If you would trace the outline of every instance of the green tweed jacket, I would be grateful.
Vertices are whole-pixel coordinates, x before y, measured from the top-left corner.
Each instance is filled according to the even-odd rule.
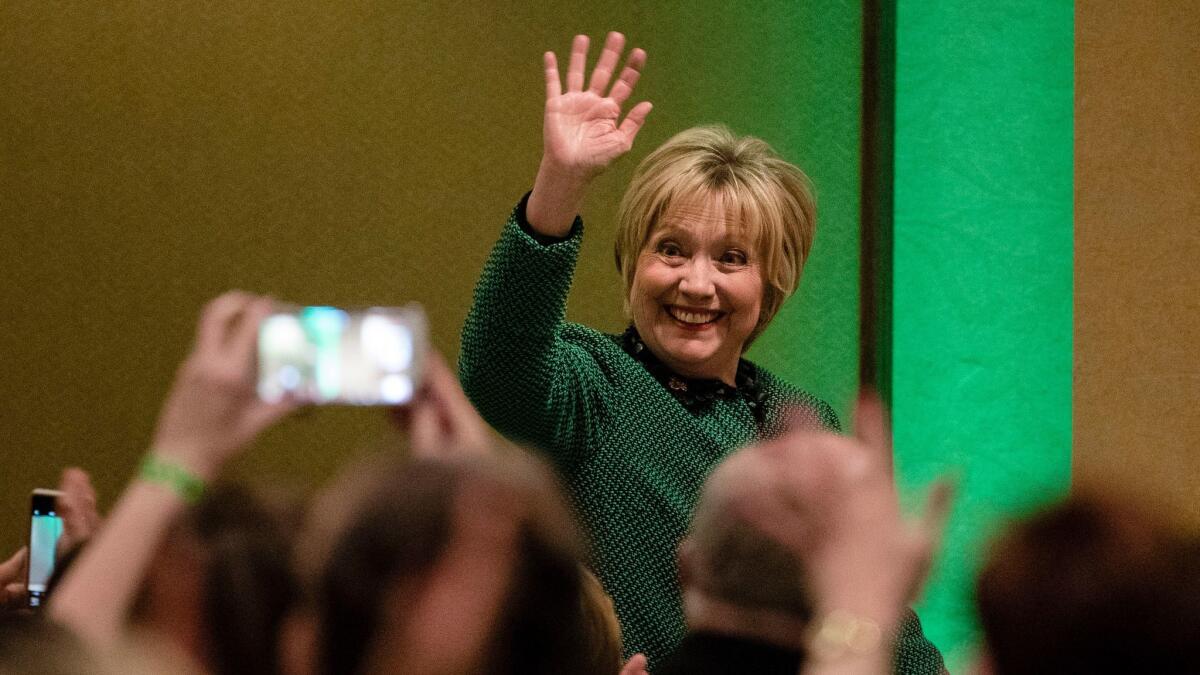
[[[565,321],[565,307],[582,236],[582,221],[577,218],[568,237],[557,241],[535,236],[525,220],[523,199],[508,221],[483,270],[463,331],[459,368],[463,388],[485,419],[508,438],[540,449],[559,470],[592,544],[594,570],[613,599],[621,625],[627,654],[645,652],[652,665],[673,650],[684,636],[685,626],[676,568],[676,547],[687,531],[700,486],[719,462],[737,447],[781,432],[788,412],[815,428],[838,429],[837,417],[828,405],[744,360],[739,367],[736,388],[713,381],[688,381],[673,375],[647,351],[632,330],[619,337]],[[915,656],[937,658],[937,670],[903,669],[908,673],[940,672],[941,657],[916,626]]]

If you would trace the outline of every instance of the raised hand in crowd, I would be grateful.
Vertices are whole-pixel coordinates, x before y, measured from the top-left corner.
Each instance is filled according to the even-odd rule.
[[[614,160],[629,151],[652,106],[649,102],[638,103],[621,119],[622,108],[633,92],[646,59],[645,51],[635,48],[630,52],[618,77],[613,81],[625,43],[624,35],[613,31],[607,36],[603,49],[589,80],[585,82],[585,65],[589,44],[588,35],[576,35],[573,41],[564,91],[555,52],[544,53],[546,96],[543,133],[544,153],[527,209],[529,223],[542,234],[560,237],[568,232],[581,205],[588,184]]]
[[[161,413],[152,445],[139,473],[120,498],[108,519],[53,593],[48,607],[52,617],[94,646],[109,647],[120,637],[131,603],[153,555],[174,518],[202,493],[205,483],[215,477],[229,460],[241,452],[259,433],[296,406],[289,401],[268,405],[257,398],[254,386],[254,355],[259,322],[271,312],[271,300],[240,292],[230,292],[210,302],[200,319],[193,351],[182,364]]]
[[[97,510],[95,491],[86,472],[76,467],[70,467],[64,470],[57,489],[62,493],[56,500],[56,511],[63,522],[63,531],[57,542],[55,556],[61,558],[77,546],[87,540],[100,524],[100,517]],[[26,577],[28,547],[23,547],[0,565],[0,611],[24,609],[27,599]]]
[[[758,450],[777,459],[776,471],[788,473],[787,489],[749,494],[740,506],[754,525],[791,549],[803,563],[804,574],[815,605],[815,617],[807,639],[808,655],[801,672],[806,675],[827,674],[850,675],[891,672],[891,639],[927,573],[930,561],[937,547],[950,502],[949,484],[940,483],[932,490],[923,516],[910,522],[902,516],[891,472],[891,441],[885,412],[877,396],[863,395],[856,406],[854,437],[808,432],[794,433],[765,444]]]
[[[491,453],[495,444],[491,438],[487,426],[464,393],[455,374],[451,371],[440,354],[431,350],[427,356],[422,385],[413,401],[408,405],[394,410],[394,418],[400,427],[408,432],[410,452],[413,456],[423,458],[438,458],[479,456]]]
[[[258,398],[255,387],[255,355],[259,323],[272,312],[272,299],[235,291],[224,294],[208,304],[200,318],[194,349],[181,366],[160,415],[152,447],[155,456],[177,464],[205,480],[210,479],[231,459],[238,454],[263,430],[296,407],[295,402],[266,403]]]
[[[63,522],[63,530],[56,545],[56,556],[60,558],[89,539],[100,526],[101,518],[97,508],[97,497],[87,472],[77,467],[69,467],[63,471],[58,487],[61,494],[56,498],[56,512]]]

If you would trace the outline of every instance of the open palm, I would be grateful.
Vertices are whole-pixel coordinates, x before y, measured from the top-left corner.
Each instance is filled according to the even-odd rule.
[[[645,62],[645,52],[640,49],[632,50],[620,75],[610,88],[609,84],[624,46],[625,36],[615,32],[609,34],[588,86],[584,90],[584,72],[589,40],[587,36],[576,36],[573,43],[564,94],[554,52],[545,53],[546,98],[544,128],[545,157],[566,172],[589,176],[600,172],[615,159],[628,151],[652,107],[649,102],[638,103],[621,121],[622,106],[632,93]]]

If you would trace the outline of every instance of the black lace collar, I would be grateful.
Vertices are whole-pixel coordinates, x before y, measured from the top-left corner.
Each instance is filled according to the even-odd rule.
[[[735,376],[735,385],[731,386],[718,379],[708,379],[688,378],[676,373],[654,355],[641,338],[635,327],[630,326],[619,339],[623,349],[635,359],[677,399],[689,410],[708,405],[716,398],[743,398],[757,416],[761,415],[765,394],[757,380],[756,367],[744,359],[740,359]]]

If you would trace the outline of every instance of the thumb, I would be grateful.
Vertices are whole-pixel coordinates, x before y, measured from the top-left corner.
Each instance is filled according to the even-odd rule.
[[[855,406],[854,415],[855,436],[870,448],[880,466],[886,467],[888,475],[891,475],[893,463],[891,432],[887,412],[879,395],[869,388],[864,387],[860,393]]]
[[[0,564],[0,585],[5,585],[19,579],[24,571],[27,555],[27,548],[23,546],[13,555],[7,560]]]
[[[648,675],[647,666],[647,659],[643,654],[639,653],[631,657],[621,670],[619,675]]]
[[[910,530],[908,540],[908,561],[910,578],[909,589],[909,601],[915,601],[931,568],[933,559],[940,547],[954,498],[955,484],[951,479],[942,476],[932,487],[926,499],[924,511]]]

